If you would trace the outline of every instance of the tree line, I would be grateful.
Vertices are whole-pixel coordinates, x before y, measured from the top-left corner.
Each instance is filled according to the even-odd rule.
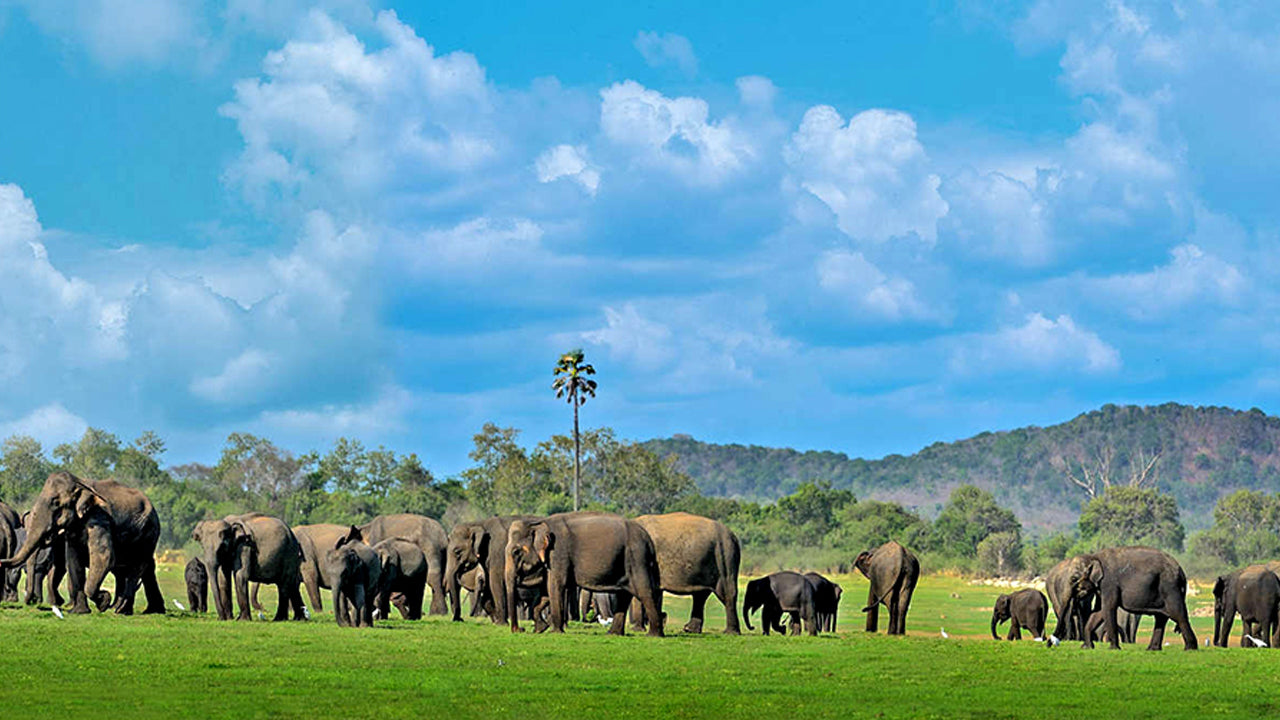
[[[163,465],[165,442],[151,431],[127,443],[105,429],[89,428],[77,442],[58,445],[49,454],[33,437],[11,436],[0,445],[0,497],[19,509],[27,507],[49,473],[62,468],[85,478],[114,478],[146,492],[164,520],[160,548],[183,548],[196,521],[252,510],[273,514],[293,525],[320,523],[363,523],[380,514],[410,512],[433,517],[448,525],[496,514],[549,514],[573,509],[576,474],[581,507],[634,515],[682,510],[718,519],[736,531],[743,544],[745,566],[764,571],[794,566],[845,571],[856,553],[895,538],[917,551],[926,567],[1005,576],[1040,574],[1066,556],[1110,545],[1145,544],[1181,554],[1192,571],[1280,558],[1280,495],[1242,489],[1218,501],[1212,527],[1187,538],[1175,497],[1151,487],[1118,484],[1100,488],[1086,499],[1074,528],[1030,538],[1013,510],[1001,506],[990,492],[968,484],[955,488],[932,520],[901,504],[858,497],[825,481],[808,481],[771,503],[702,495],[690,477],[644,444],[620,440],[609,427],[579,432],[580,464],[575,474],[575,438],[559,434],[526,447],[518,429],[487,423],[473,438],[472,465],[453,478],[437,479],[416,454],[402,455],[384,447],[370,448],[352,438],[339,438],[326,450],[295,454],[265,438],[246,433],[230,433],[215,464]]]

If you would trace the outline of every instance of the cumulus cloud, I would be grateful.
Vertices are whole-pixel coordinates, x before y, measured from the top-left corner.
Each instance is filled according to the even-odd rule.
[[[786,158],[797,183],[825,203],[836,215],[839,228],[851,238],[879,242],[912,233],[929,242],[935,241],[937,222],[949,208],[938,192],[940,177],[930,171],[928,159],[923,146],[917,139],[915,121],[905,113],[876,109],[862,112],[852,117],[847,124],[836,110],[828,106],[817,106],[808,110],[786,149]]]
[[[50,448],[58,444],[73,441],[81,437],[88,426],[85,420],[65,408],[61,403],[55,402],[36,408],[26,415],[13,421],[0,423],[0,437],[8,437],[16,435],[28,436],[39,440],[45,447]]]
[[[1035,188],[1000,172],[978,173],[971,169],[966,169],[944,181],[942,191],[950,210],[942,224],[949,229],[967,250],[980,257],[999,260],[1023,266],[1041,266],[1050,261],[1053,255],[1052,230],[1047,208]]]
[[[635,164],[665,171],[690,184],[713,185],[726,181],[744,169],[757,153],[748,135],[725,121],[710,121],[708,103],[701,98],[687,97],[670,98],[630,80],[602,89],[600,123],[603,136],[620,150]]]
[[[1165,317],[1170,313],[1193,305],[1200,308],[1236,306],[1242,301],[1250,284],[1238,268],[1192,243],[1176,246],[1170,253],[1170,261],[1147,272],[1126,274],[1084,280],[1084,290],[1089,295],[1105,298],[1109,305],[1138,320],[1152,320]]]
[[[771,80],[765,76],[742,76],[735,81],[741,103],[752,108],[767,110],[771,108],[777,95],[777,88]]]
[[[969,337],[958,344],[951,358],[951,369],[961,375],[987,375],[1005,371],[1045,373],[1062,371],[1096,375],[1114,372],[1121,367],[1120,353],[1093,332],[1081,327],[1068,315],[1059,315],[1055,320],[1038,313],[1031,313],[1021,325],[1005,327],[993,333]]]
[[[535,166],[539,182],[548,183],[563,178],[572,179],[585,189],[592,196],[596,195],[600,182],[600,172],[589,164],[585,147],[561,144],[548,149],[537,158]]]
[[[913,283],[905,278],[889,276],[865,258],[861,252],[840,250],[825,252],[818,260],[816,269],[820,286],[828,292],[838,296],[850,303],[853,311],[868,314],[877,319],[895,321],[903,319],[921,319],[931,317],[932,313],[918,297]]]
[[[650,67],[676,66],[691,78],[697,74],[698,62],[691,43],[683,36],[672,33],[661,34],[649,31],[640,31],[634,41],[634,45]]]
[[[107,66],[116,67],[134,64],[157,65],[169,60],[179,51],[190,53],[192,49],[200,50],[208,44],[207,32],[202,23],[204,4],[202,0],[17,0],[35,24],[48,33],[80,44],[97,60]]]

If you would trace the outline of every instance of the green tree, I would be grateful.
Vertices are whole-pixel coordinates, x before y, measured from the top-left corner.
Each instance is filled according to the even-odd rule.
[[[569,509],[571,500],[555,482],[550,469],[542,459],[533,457],[518,443],[520,431],[514,428],[500,428],[492,423],[486,423],[480,432],[473,437],[474,447],[468,456],[477,464],[462,473],[462,477],[474,502],[486,511],[498,514],[533,512],[548,514]]]
[[[579,426],[579,410],[589,397],[594,397],[598,383],[588,377],[596,374],[593,366],[585,363],[583,350],[579,348],[568,351],[560,357],[553,371],[554,380],[552,387],[555,391],[557,398],[564,398],[573,408],[573,416],[574,420],[573,433],[575,447],[574,458],[573,509],[579,510],[580,457]]]
[[[942,552],[968,558],[975,557],[979,543],[989,535],[1006,532],[1021,532],[1021,525],[1013,512],[997,505],[992,494],[973,485],[962,485],[953,490],[948,501],[933,524],[934,546]]]
[[[866,500],[848,503],[835,513],[835,526],[831,533],[831,543],[851,556],[895,539],[909,547],[920,547],[931,531],[928,522],[897,503]]]
[[[14,505],[25,505],[27,500],[39,492],[48,476],[54,469],[54,465],[45,457],[41,444],[32,437],[19,435],[7,438],[0,447],[0,498]]]
[[[120,441],[116,436],[104,430],[90,427],[77,442],[60,444],[53,450],[53,455],[62,468],[80,477],[94,479],[104,479],[112,476],[122,450]]]
[[[1164,494],[1154,489],[1123,486],[1112,486],[1102,495],[1086,504],[1079,521],[1081,539],[1087,547],[1095,548],[1113,545],[1149,545],[1166,550],[1181,551],[1185,532],[1180,520],[1176,501],[1171,495]]]
[[[976,555],[979,570],[989,575],[1007,577],[1015,574],[1021,570],[1023,550],[1020,531],[1005,531],[990,534],[977,544]]]
[[[803,482],[794,493],[778,499],[776,508],[781,517],[793,530],[795,539],[803,545],[817,546],[826,534],[835,527],[837,514],[847,505],[856,501],[852,492],[845,490],[834,490],[829,482]]]
[[[292,494],[305,487],[307,465],[313,460],[309,456],[297,457],[266,439],[247,433],[232,433],[228,437],[219,461],[213,470],[213,477],[229,494],[243,499],[250,509],[259,510],[290,521],[288,500]]]

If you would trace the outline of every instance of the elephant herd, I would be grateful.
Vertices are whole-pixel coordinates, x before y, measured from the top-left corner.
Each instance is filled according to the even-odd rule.
[[[210,590],[219,619],[250,619],[261,583],[277,586],[275,620],[306,619],[310,609],[323,610],[322,589],[330,590],[335,619],[341,626],[369,626],[395,605],[404,619],[421,619],[430,589],[429,613],[461,618],[461,589],[472,593],[472,611],[519,632],[525,619],[538,631],[562,632],[569,621],[595,615],[617,635],[627,627],[656,636],[664,635],[663,593],[692,596],[692,611],[683,631],[702,632],[707,601],[713,594],[725,609],[725,633],[740,633],[737,600],[741,546],[735,534],[718,521],[682,512],[627,518],[605,512],[571,512],[546,516],[499,516],[455,525],[448,534],[435,519],[413,514],[385,515],[361,526],[320,524],[291,527],[278,518],[254,512],[197,523],[190,536],[201,547],[184,572],[192,611],[205,612]],[[45,581],[52,604],[68,603],[72,614],[111,609],[131,615],[139,588],[146,594],[146,613],[165,612],[154,565],[161,520],[146,495],[113,480],[86,480],[63,471],[51,474],[26,515],[0,502],[0,598],[17,602],[20,574],[26,570],[26,603],[42,603]],[[1189,650],[1198,647],[1186,607],[1187,578],[1176,560],[1159,549],[1119,546],[1065,559],[1046,574],[1047,596],[1031,588],[997,598],[990,627],[995,639],[999,623],[1010,621],[1009,640],[1020,639],[1024,628],[1040,640],[1122,643],[1134,641],[1141,615],[1151,615],[1155,623],[1148,649],[1160,650],[1170,619]],[[817,573],[780,572],[748,582],[741,610],[749,631],[751,613],[761,610],[762,632],[834,632],[842,588]],[[1243,620],[1242,646],[1280,646],[1280,562],[1246,567],[1218,578],[1214,588],[1214,645],[1225,646],[1236,614]],[[880,605],[887,609],[889,635],[905,634],[907,612],[919,577],[919,562],[909,550],[892,540],[857,557],[853,564],[869,581],[865,630],[877,631]],[[1059,621],[1051,637],[1044,635],[1050,604]],[[108,572],[115,578],[115,598],[102,586]],[[65,574],[69,598],[57,592]]]

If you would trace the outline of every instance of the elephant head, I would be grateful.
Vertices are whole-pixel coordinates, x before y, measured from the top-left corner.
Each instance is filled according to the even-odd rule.
[[[446,555],[446,561],[444,581],[445,590],[449,593],[454,611],[454,620],[460,620],[461,576],[469,572],[480,565],[481,559],[487,556],[490,541],[489,534],[481,524],[477,523],[455,525],[450,535]]]
[[[771,589],[768,578],[761,578],[751,581],[747,584],[742,607],[743,620],[748,630],[755,630],[750,623],[750,616],[757,609],[765,606],[771,593]]]
[[[30,555],[55,536],[82,526],[91,514],[109,509],[106,500],[89,484],[68,472],[60,471],[49,475],[43,488],[25,519],[27,537],[21,549],[12,557],[0,561],[0,567],[14,567],[24,564]]]
[[[860,571],[865,576],[869,578],[870,576],[870,562],[872,554],[870,551],[862,551],[856,558],[854,562],[854,567]]]
[[[1000,639],[997,633],[997,625],[1002,622],[1009,619],[1011,615],[1010,608],[1011,596],[1007,594],[1002,594],[997,599],[994,606],[991,622],[991,633],[993,638],[997,640]]]

